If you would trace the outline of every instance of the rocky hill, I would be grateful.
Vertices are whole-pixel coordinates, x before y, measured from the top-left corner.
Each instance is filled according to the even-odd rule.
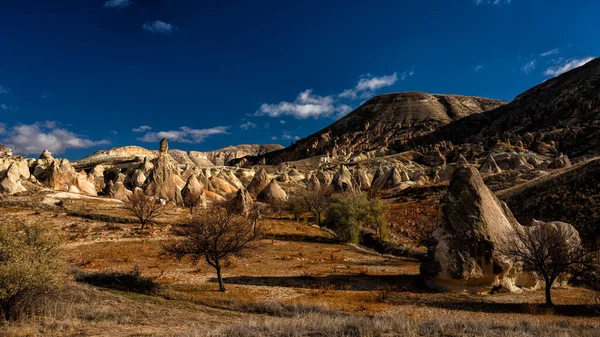
[[[178,163],[184,165],[204,166],[223,165],[229,164],[232,160],[249,156],[254,156],[263,155],[273,151],[283,149],[283,146],[276,144],[241,144],[243,145],[231,146],[216,150],[207,152],[173,150],[169,150],[169,155]],[[82,159],[73,162],[73,166],[79,169],[91,168],[97,165],[116,165],[143,161],[144,156],[153,159],[158,156],[158,152],[149,150],[138,146],[126,146],[98,151]]]
[[[585,240],[594,243],[600,242],[600,158],[596,158],[536,179],[522,185],[505,190],[498,193],[499,198],[505,201],[512,210],[516,218],[523,224],[531,224],[533,219],[546,221],[551,220],[559,220],[572,223],[582,235]]]
[[[515,98],[511,103],[485,113],[470,116],[448,125],[434,133],[415,140],[414,145],[437,143],[444,140],[453,142],[454,144],[483,142],[492,145],[498,140],[522,143],[527,148],[542,153],[553,147],[558,152],[562,152],[574,157],[585,155],[591,156],[600,154],[600,57],[584,65],[534,87]]]
[[[444,126],[468,116],[500,107],[507,102],[492,99],[454,95],[435,95],[417,92],[384,94],[373,98],[343,118],[326,128],[297,142],[284,150],[271,153],[267,157],[269,162],[275,163],[298,160],[320,155],[339,156],[344,156],[372,151],[376,151],[382,154],[389,154],[392,149],[397,148],[414,138],[426,135]]]

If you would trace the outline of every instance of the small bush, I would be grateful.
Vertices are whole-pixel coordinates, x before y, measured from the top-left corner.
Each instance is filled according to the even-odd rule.
[[[62,262],[58,257],[60,245],[60,241],[57,235],[40,226],[14,225],[0,224],[0,314],[6,319],[16,319],[36,311],[41,306],[48,304],[47,299],[63,287],[63,283],[66,277],[66,271]]]

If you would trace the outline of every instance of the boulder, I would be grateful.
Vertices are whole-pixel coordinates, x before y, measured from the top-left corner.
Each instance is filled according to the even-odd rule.
[[[21,175],[16,164],[11,164],[8,168],[4,174],[0,179],[0,193],[4,193],[10,195],[27,191],[22,185]]]
[[[289,198],[286,193],[279,185],[275,179],[272,179],[270,183],[260,192],[257,198],[258,201],[266,203],[269,203],[277,201],[285,201]]]
[[[120,182],[114,183],[110,182],[107,186],[108,192],[107,190],[107,195],[111,198],[126,201],[133,193],[132,191],[128,190],[122,182]]]

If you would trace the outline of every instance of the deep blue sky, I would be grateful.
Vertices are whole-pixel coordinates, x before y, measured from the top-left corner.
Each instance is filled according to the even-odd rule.
[[[600,3],[592,0],[553,1],[537,0],[488,1],[484,0],[358,1],[257,1],[111,0],[82,0],[26,1],[1,1],[0,16],[0,142],[13,146],[18,152],[36,155],[46,147],[74,160],[101,148],[134,144],[156,149],[159,136],[173,137],[172,148],[203,151],[240,143],[280,143],[287,146],[296,137],[303,137],[321,129],[374,94],[401,91],[419,91],[483,96],[506,100],[589,57],[600,55],[598,15]],[[139,133],[132,130],[143,125],[151,127]],[[300,98],[299,94],[309,88],[312,92]],[[348,88],[346,98],[338,95]]]

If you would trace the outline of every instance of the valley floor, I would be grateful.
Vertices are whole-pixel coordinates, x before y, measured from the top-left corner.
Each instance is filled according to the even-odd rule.
[[[552,290],[558,312],[551,314],[542,309],[543,293],[481,295],[436,293],[425,288],[419,276],[419,261],[383,255],[363,247],[337,244],[329,233],[304,222],[270,218],[263,223],[264,238],[254,254],[232,260],[224,271],[227,292],[220,294],[213,270],[203,262],[195,266],[188,259],[177,260],[163,254],[161,246],[171,238],[170,227],[189,217],[181,210],[171,209],[152,227],[143,231],[120,209],[120,205],[99,200],[65,200],[61,207],[47,205],[49,196],[31,195],[0,201],[0,220],[21,223],[42,223],[59,231],[65,238],[64,256],[76,280],[68,283],[59,305],[25,322],[0,324],[0,336],[70,335],[85,336],[122,336],[287,335],[291,336],[422,335],[496,335],[595,336],[600,330],[600,321],[596,307],[591,306],[591,295],[586,289],[570,288]],[[122,275],[133,275],[133,283],[123,283]],[[150,290],[145,280],[155,280]]]

